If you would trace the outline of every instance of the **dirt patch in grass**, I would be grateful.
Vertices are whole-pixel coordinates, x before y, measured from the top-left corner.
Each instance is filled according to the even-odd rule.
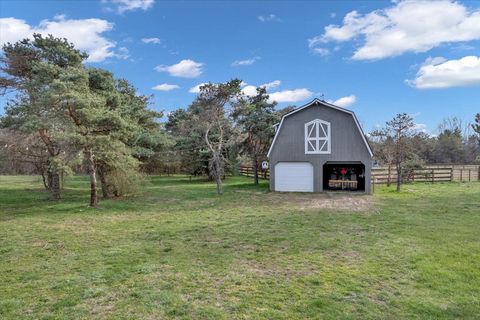
[[[342,250],[340,251],[337,250],[333,251],[328,251],[324,253],[324,257],[329,261],[342,264],[349,266],[351,266],[358,265],[362,260],[360,253],[354,251]]]
[[[314,265],[307,264],[302,267],[283,267],[279,265],[275,265],[270,263],[265,263],[257,261],[249,260],[242,260],[238,262],[238,270],[248,273],[253,274],[260,277],[282,277],[286,278],[310,276],[314,274],[318,271],[316,266]]]
[[[318,209],[333,210],[353,212],[357,212],[366,211],[374,207],[374,197],[370,195],[360,194],[334,193],[308,194],[310,195],[291,193],[271,193],[269,199],[272,204],[288,204],[303,210]]]
[[[301,210],[310,209],[326,209],[331,210],[352,211],[357,212],[362,211],[366,211],[372,208],[373,204],[373,197],[364,195],[360,196],[352,195],[353,196],[345,195],[332,195],[328,194],[318,198],[309,199],[301,203]]]

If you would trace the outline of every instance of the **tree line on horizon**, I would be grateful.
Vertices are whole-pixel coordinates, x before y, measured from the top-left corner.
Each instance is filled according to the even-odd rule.
[[[235,174],[240,163],[249,163],[254,169],[254,182],[258,185],[258,169],[267,152],[275,133],[273,125],[279,122],[283,114],[293,110],[293,105],[277,111],[276,104],[271,102],[265,88],[258,88],[255,97],[242,94],[241,80],[235,79],[222,83],[209,83],[201,86],[198,95],[186,109],[178,109],[168,114],[166,121],[162,122],[164,113],[151,110],[151,97],[139,94],[128,80],[117,78],[108,70],[85,66],[87,55],[76,49],[68,40],[35,34],[33,39],[4,44],[0,61],[0,89],[8,98],[4,115],[0,117],[0,174],[28,173],[39,174],[52,200],[60,200],[63,176],[76,173],[88,174],[90,182],[90,206],[97,206],[97,186],[105,198],[131,194],[142,181],[142,174],[177,173],[208,177],[216,182],[218,194],[223,194],[223,180],[226,175]],[[446,119],[440,126],[439,135],[433,136],[414,130],[413,118],[406,114],[400,114],[387,123],[385,127],[369,134],[368,138],[373,148],[376,160],[382,164],[395,167],[400,172],[403,167],[420,166],[424,163],[480,163],[480,112],[471,124],[465,125],[456,118]]]
[[[446,118],[438,126],[439,135],[431,135],[415,129],[415,124],[412,117],[405,113],[397,115],[384,126],[371,132],[368,137],[374,153],[374,157],[378,164],[387,167],[388,176],[387,185],[389,186],[391,182],[392,169],[395,169],[397,179],[396,183],[398,192],[403,180],[408,180],[408,176],[412,174],[415,169],[422,169],[425,165],[438,164],[480,164],[480,113],[476,114],[473,124],[464,124],[461,119],[454,117]]]

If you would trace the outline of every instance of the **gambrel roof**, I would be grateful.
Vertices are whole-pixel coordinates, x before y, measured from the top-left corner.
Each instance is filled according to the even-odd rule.
[[[363,131],[354,112],[338,106],[332,104],[316,98],[308,103],[282,116],[280,123],[275,125],[277,127],[276,130],[275,135],[267,155],[269,157],[275,143],[280,132],[285,118],[291,115],[304,109],[317,104],[344,112],[352,116],[359,132],[368,151],[371,157],[373,157],[373,153],[367,141]]]

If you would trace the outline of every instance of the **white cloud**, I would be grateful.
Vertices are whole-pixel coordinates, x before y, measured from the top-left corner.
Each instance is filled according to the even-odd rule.
[[[326,56],[330,54],[330,50],[328,48],[318,47],[314,47],[316,48],[312,48],[313,52],[314,52],[320,55],[321,56]]]
[[[415,131],[419,132],[428,133],[427,126],[426,124],[420,123],[415,123],[412,129]]]
[[[251,97],[256,95],[257,93],[257,87],[252,85],[247,85],[245,82],[245,86],[244,84],[242,91],[246,96],[250,96]],[[274,81],[260,85],[259,87],[265,87],[267,91],[274,88],[278,87],[281,83],[281,81],[279,80],[274,80]]]
[[[259,21],[264,22],[280,22],[282,21],[279,17],[274,14],[269,14],[267,15],[260,15],[257,17]]]
[[[128,48],[124,47],[120,47],[116,53],[114,55],[116,58],[124,60],[128,59],[130,56],[130,54]]]
[[[281,81],[279,80],[274,80],[274,81],[267,83],[261,85],[261,87],[264,87],[268,90],[278,87],[281,83]]]
[[[314,93],[305,88],[301,88],[299,89],[278,91],[269,93],[269,102],[273,102],[275,101],[279,103],[288,102],[296,102],[304,100],[312,96]],[[257,94],[257,86],[252,85],[242,82],[241,85],[243,94],[251,97]],[[268,90],[266,91],[276,88],[281,84],[281,80],[276,80],[263,84],[258,87],[264,87]],[[201,83],[189,89],[189,93],[200,93],[200,87],[207,83]]]
[[[441,57],[433,58],[428,58],[420,68],[417,73],[415,79],[405,81],[410,85],[418,89],[433,89],[465,86],[476,85],[480,85],[480,57],[474,56],[467,56],[457,60],[447,60]]]
[[[151,37],[153,38],[143,38],[140,40],[144,43],[149,44],[159,44],[161,43],[161,39],[160,39],[156,37]]]
[[[168,66],[162,65],[155,67],[155,70],[162,72],[168,72],[171,76],[187,78],[194,78],[200,76],[202,73],[202,68],[204,65],[204,63],[200,63],[189,59],[185,59],[180,61],[179,63]]]
[[[302,89],[286,90],[270,93],[269,96],[269,101],[271,102],[275,101],[279,103],[288,102],[296,102],[304,100],[312,96],[312,92],[305,88],[300,88]]]
[[[252,97],[256,95],[257,93],[257,87],[252,85],[246,85],[242,90],[243,94],[247,96]]]
[[[342,97],[334,101],[333,104],[340,107],[347,107],[351,105],[356,102],[356,96],[354,95],[350,95],[348,96]]]
[[[208,83],[201,83],[189,89],[189,92],[192,93],[199,93],[200,91],[200,87]]]
[[[132,11],[141,10],[145,11],[154,6],[155,0],[102,0],[102,2],[106,3],[110,3],[116,6],[116,9],[119,14],[122,14],[127,11]]]
[[[256,61],[260,59],[261,58],[257,56],[252,58],[243,60],[237,60],[232,63],[232,66],[242,66],[251,65],[255,63]]]
[[[5,43],[9,42],[13,43],[21,39],[26,38],[30,38],[34,32],[30,25],[29,25],[23,20],[11,17],[9,18],[0,18],[0,41],[1,45],[5,44]]]
[[[356,11],[349,12],[344,18],[342,25],[330,25],[325,28],[323,34],[309,40],[309,47],[313,49],[332,41],[341,42],[360,39],[362,44],[353,55],[352,59],[363,60],[380,59],[393,56],[397,56],[407,52],[425,52],[444,43],[462,42],[480,39],[480,10],[471,10],[459,3],[449,0],[434,1],[416,0],[398,1],[393,6],[380,10],[376,10],[366,14],[361,14]]]
[[[178,85],[164,83],[162,84],[157,85],[152,88],[153,90],[164,91],[169,91],[180,88]]]
[[[53,20],[65,20],[67,17],[67,15],[65,14],[56,14],[53,18]]]
[[[77,49],[88,52],[89,56],[87,61],[92,62],[99,62],[111,57],[125,57],[125,49],[121,49],[119,53],[114,51],[116,44],[113,40],[106,39],[102,34],[113,29],[113,24],[105,20],[92,18],[90,19],[66,19],[64,15],[56,15],[53,20],[42,20],[38,26],[31,26],[24,20],[13,18],[0,18],[0,45],[10,42],[12,43],[25,38],[32,38],[33,33],[39,33],[45,36],[51,34],[56,37],[66,38],[75,45]]]

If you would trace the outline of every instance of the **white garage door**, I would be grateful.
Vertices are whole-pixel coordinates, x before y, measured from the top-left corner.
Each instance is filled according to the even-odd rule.
[[[313,167],[310,163],[306,162],[280,162],[275,165],[275,191],[303,192],[313,192]]]

